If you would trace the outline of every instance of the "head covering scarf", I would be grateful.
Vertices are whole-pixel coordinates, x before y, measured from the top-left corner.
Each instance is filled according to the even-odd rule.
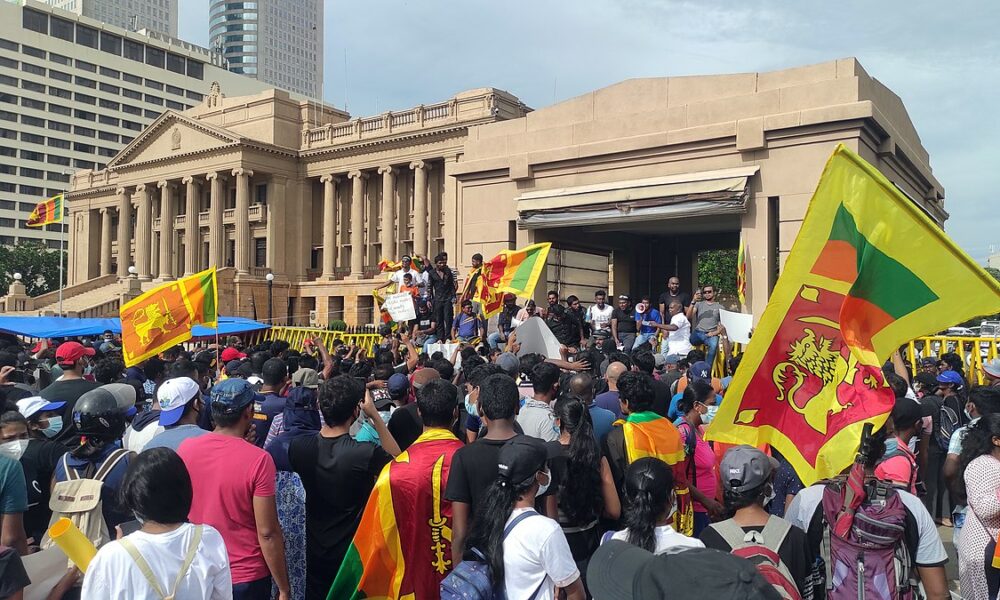
[[[303,387],[294,387],[287,398],[283,414],[283,432],[274,439],[268,450],[274,460],[276,468],[281,471],[292,471],[288,456],[288,449],[292,440],[298,437],[314,435],[320,431],[321,427],[320,417],[317,405],[316,391],[312,389]]]

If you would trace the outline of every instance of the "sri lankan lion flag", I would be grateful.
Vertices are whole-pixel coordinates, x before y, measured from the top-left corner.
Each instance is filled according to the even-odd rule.
[[[194,275],[163,284],[122,306],[120,310],[124,361],[127,366],[135,365],[165,349],[190,339],[194,325],[217,326],[217,308],[218,304],[216,274],[215,267]]]
[[[744,240],[741,235],[737,257],[737,281],[736,285],[739,302],[742,304],[746,304],[747,274],[746,249]]]
[[[405,451],[383,469],[370,496],[354,538],[327,596],[328,600],[387,599],[419,600],[438,597],[441,582],[451,569],[452,512],[450,503],[444,497],[452,456],[462,445],[454,435],[444,429],[431,429],[423,434]]]
[[[693,506],[687,479],[684,444],[679,431],[669,420],[653,411],[630,414],[623,420],[617,421],[615,425],[621,425],[624,436],[626,458],[629,464],[641,458],[650,457],[657,458],[669,465],[674,475],[677,504],[677,509],[674,515],[674,528],[685,535],[692,536],[694,528]]]
[[[27,227],[38,227],[53,223],[62,222],[64,210],[64,198],[63,194],[58,194],[46,200],[40,201],[30,215],[26,223]]]
[[[501,310],[503,293],[511,293],[524,298],[531,297],[538,280],[545,268],[548,253],[551,247],[551,243],[539,243],[517,250],[503,250],[496,256],[483,264],[476,279],[476,291],[475,298],[483,307],[484,316],[488,318]]]
[[[880,366],[901,344],[974,317],[1000,311],[1000,285],[964,253],[922,211],[871,165],[841,145],[837,147],[826,165],[789,256],[721,408],[707,432],[708,440],[756,445],[770,442],[789,460],[805,484],[838,474],[852,462],[864,423],[881,426],[893,406],[894,396],[884,381]]]

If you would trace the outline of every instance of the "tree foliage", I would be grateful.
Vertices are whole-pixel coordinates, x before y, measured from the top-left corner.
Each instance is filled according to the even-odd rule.
[[[5,293],[13,279],[14,273],[20,273],[28,295],[33,297],[57,290],[59,283],[59,257],[62,256],[65,267],[66,252],[47,249],[43,244],[35,242],[24,242],[13,245],[0,246],[0,293]]]
[[[719,293],[735,294],[737,274],[737,259],[738,251],[735,247],[730,249],[707,250],[698,253],[698,282],[701,286],[712,285]]]

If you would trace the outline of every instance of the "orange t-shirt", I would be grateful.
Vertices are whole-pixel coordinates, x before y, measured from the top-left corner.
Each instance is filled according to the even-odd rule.
[[[411,286],[401,285],[399,287],[398,293],[408,292],[415,298],[419,296],[419,289],[416,285]]]

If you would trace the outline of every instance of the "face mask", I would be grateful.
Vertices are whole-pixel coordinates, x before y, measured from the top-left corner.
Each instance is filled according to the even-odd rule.
[[[25,450],[28,444],[28,440],[24,439],[14,440],[1,444],[0,445],[0,455],[6,456],[16,461],[19,461]]]
[[[545,473],[547,480],[545,484],[539,484],[539,488],[536,496],[540,496],[544,494],[549,489],[551,482],[552,477],[550,472],[548,468],[546,468]]]
[[[470,398],[470,394],[466,394],[464,400],[465,408],[469,415],[474,416],[478,416],[478,412],[476,406],[471,402]]]
[[[714,405],[709,405],[711,406],[706,406],[707,410],[706,413],[701,416],[702,424],[706,425],[710,424],[718,410],[718,406]]]
[[[40,431],[48,438],[55,437],[61,430],[63,426],[62,417],[60,416],[53,416],[48,419],[49,426]]]

